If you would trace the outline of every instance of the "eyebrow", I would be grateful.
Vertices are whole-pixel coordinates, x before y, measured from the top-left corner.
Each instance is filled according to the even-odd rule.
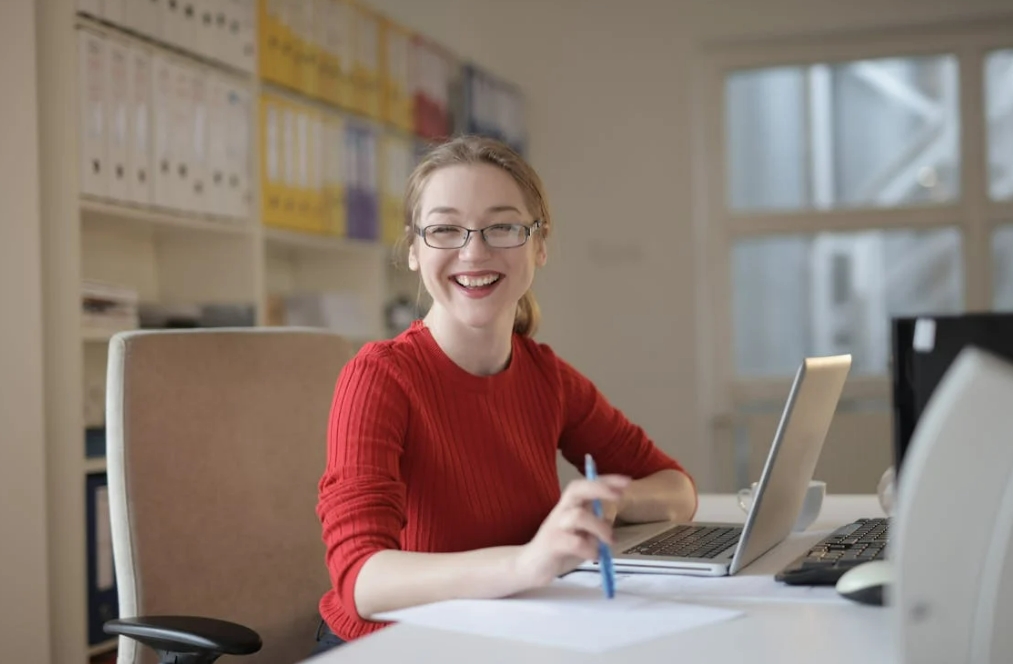
[[[515,212],[521,215],[521,211],[517,208],[511,205],[495,205],[497,206],[492,206],[486,210],[486,214],[504,212]],[[451,207],[436,207],[431,209],[427,212],[427,216],[434,214],[459,214],[459,210]]]

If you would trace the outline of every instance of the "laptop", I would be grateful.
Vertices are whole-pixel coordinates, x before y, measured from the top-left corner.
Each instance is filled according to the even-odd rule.
[[[800,511],[851,366],[851,355],[804,358],[795,376],[744,524],[707,522],[678,523],[658,522],[617,527],[613,558],[616,571],[621,572],[724,576],[733,575],[781,542],[789,535]],[[587,561],[578,568],[597,571],[598,561]]]

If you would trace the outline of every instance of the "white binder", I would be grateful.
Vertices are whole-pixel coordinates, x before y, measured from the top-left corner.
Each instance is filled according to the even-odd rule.
[[[153,154],[152,127],[152,107],[151,100],[153,92],[152,67],[151,55],[147,50],[139,46],[130,46],[129,51],[128,82],[128,156],[127,160],[128,178],[128,200],[139,205],[149,206],[152,201],[152,160]]]
[[[207,157],[206,183],[207,207],[209,213],[216,216],[230,216],[227,182],[228,158],[228,104],[230,85],[222,75],[208,73]]]
[[[106,47],[102,37],[83,30],[78,33],[79,56],[78,60],[79,70],[78,80],[79,90],[80,137],[79,144],[79,189],[82,194],[104,198],[107,194],[106,170],[107,166],[105,132]]]
[[[80,13],[97,18],[101,18],[103,15],[103,0],[77,0],[77,11]]]
[[[207,179],[208,163],[208,130],[207,126],[208,100],[207,74],[204,67],[187,66],[190,83],[190,94],[186,101],[188,108],[189,131],[185,136],[189,143],[189,160],[187,165],[189,178],[189,185],[183,205],[186,210],[197,213],[210,213]]]
[[[251,97],[249,91],[234,82],[229,87],[227,113],[228,134],[227,155],[227,180],[228,190],[227,203],[230,216],[241,218],[248,218],[251,212],[252,196],[251,167],[250,162],[251,148]]]
[[[130,49],[126,44],[113,39],[105,40],[106,50],[105,117],[106,161],[108,166],[105,170],[106,184],[106,195],[111,199],[122,202],[129,200],[128,140],[129,136],[128,118],[129,114]]]
[[[161,39],[168,44],[182,49],[186,49],[187,40],[186,29],[187,24],[184,17],[184,0],[160,0],[161,4],[159,8],[159,22],[161,30]]]
[[[126,22],[126,6],[127,2],[135,2],[138,0],[101,0],[102,8],[102,15],[105,20],[116,25],[124,26]]]
[[[216,16],[222,13],[221,8],[223,0],[193,0],[193,36],[192,40],[196,47],[195,52],[209,59],[218,59],[219,43],[221,39],[220,32],[216,22]]]
[[[257,47],[258,41],[257,4],[256,0],[225,0],[229,6],[229,13],[235,22],[235,30],[230,23],[230,39],[227,43],[230,50],[228,63],[243,71],[250,73],[256,72],[258,54]]]
[[[174,105],[176,74],[174,62],[164,55],[156,54],[152,59],[152,126],[153,134],[152,201],[157,207],[174,208],[176,199],[175,176],[176,162],[173,131]]]
[[[125,4],[124,17],[124,25],[129,29],[139,34],[156,39],[161,39],[160,20],[161,5],[168,0],[127,0]]]

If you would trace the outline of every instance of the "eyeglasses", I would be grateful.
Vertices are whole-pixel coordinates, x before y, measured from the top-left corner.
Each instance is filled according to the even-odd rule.
[[[415,226],[415,233],[422,237],[427,246],[438,249],[459,249],[464,247],[468,242],[472,233],[480,233],[483,239],[490,248],[514,248],[524,245],[532,233],[538,230],[541,226],[541,222],[537,219],[530,226],[522,223],[500,223],[491,225],[481,229],[469,229],[461,226],[448,224],[440,224],[430,225],[422,228]]]

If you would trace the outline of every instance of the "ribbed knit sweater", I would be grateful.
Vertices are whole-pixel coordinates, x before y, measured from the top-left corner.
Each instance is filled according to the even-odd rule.
[[[556,450],[579,469],[585,453],[593,454],[600,473],[619,473],[637,479],[667,468],[683,470],[681,465],[661,452],[640,428],[627,420],[588,380],[544,345],[515,333],[508,367],[493,376],[476,376],[460,368],[440,348],[422,322],[418,321],[395,339],[366,344],[342,370],[337,381],[329,424],[326,468],[319,485],[318,511],[332,586],[320,600],[321,615],[337,636],[349,641],[387,625],[359,618],[354,599],[355,582],[363,565],[376,551],[392,549],[420,552],[454,552],[529,542],[560,497]]]

